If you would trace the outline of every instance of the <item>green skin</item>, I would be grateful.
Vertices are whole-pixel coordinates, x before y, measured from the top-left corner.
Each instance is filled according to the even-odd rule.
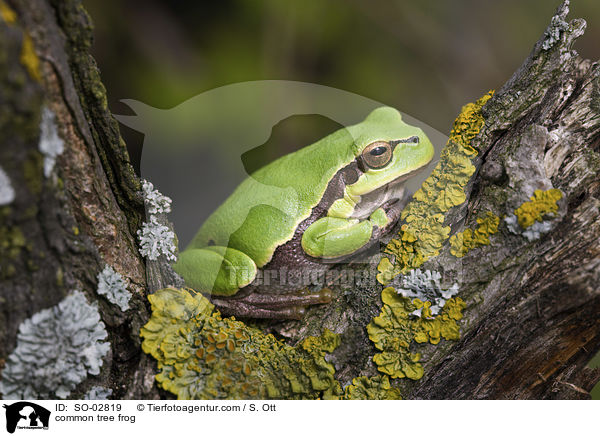
[[[204,223],[189,246],[181,253],[174,268],[192,288],[213,294],[218,306],[228,314],[252,317],[285,318],[300,318],[306,305],[330,301],[330,294],[306,295],[291,294],[289,289],[266,290],[253,285],[259,270],[265,266],[294,267],[294,263],[300,268],[309,264],[330,264],[333,259],[347,258],[363,250],[386,230],[390,229],[399,217],[399,212],[391,207],[402,181],[430,162],[434,154],[434,148],[422,130],[404,123],[399,112],[392,108],[384,107],[375,110],[361,123],[340,130],[311,145],[283,157],[258,170],[239,185],[233,193]],[[389,150],[386,155],[381,156],[382,150]],[[249,288],[251,292],[238,292]],[[383,143],[384,147],[373,148]]]

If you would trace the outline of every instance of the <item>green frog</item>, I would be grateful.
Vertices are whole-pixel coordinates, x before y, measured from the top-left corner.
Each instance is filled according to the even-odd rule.
[[[302,273],[327,270],[334,264],[352,258],[370,247],[391,230],[400,217],[404,182],[430,162],[434,155],[432,143],[421,129],[406,124],[398,111],[390,107],[381,107],[373,111],[360,123],[339,130],[313,144],[275,160],[251,174],[202,225],[193,240],[179,256],[174,268],[184,279],[187,285],[203,293],[211,293],[213,303],[226,315],[255,318],[301,318],[307,305],[331,302],[332,292],[325,288],[317,293],[297,292]]]

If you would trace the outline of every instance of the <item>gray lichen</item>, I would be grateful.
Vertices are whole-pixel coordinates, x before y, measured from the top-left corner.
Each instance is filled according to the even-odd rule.
[[[175,234],[167,226],[160,224],[154,216],[151,216],[150,221],[144,223],[141,229],[137,231],[140,242],[140,253],[145,257],[151,260],[157,260],[161,255],[165,255],[168,260],[176,261],[176,247],[174,243]]]
[[[458,284],[453,284],[450,288],[446,289],[442,288],[441,281],[441,274],[436,271],[424,270],[417,269],[412,271],[407,275],[397,276],[389,285],[394,287],[397,293],[405,297],[412,299],[417,298],[424,302],[428,301],[432,303],[431,308],[431,313],[436,316],[445,305],[446,301],[458,293]],[[422,309],[418,309],[410,314],[420,317]]]
[[[147,213],[151,216],[164,213],[169,213],[171,210],[171,206],[172,200],[155,189],[152,183],[146,180],[144,180],[142,185],[143,189],[145,204],[147,209]]]
[[[83,400],[106,400],[113,393],[112,389],[99,386],[94,386],[84,395]]]
[[[526,229],[524,231],[518,223],[518,220],[515,214],[511,214],[504,219],[510,232],[514,234],[520,235],[524,237],[529,241],[533,241],[539,239],[542,234],[549,232],[553,228],[554,224],[552,221],[543,221],[541,222],[537,221]]]
[[[176,260],[175,234],[170,228],[164,225],[159,222],[159,215],[169,213],[171,209],[172,200],[155,189],[151,182],[144,180],[142,185],[145,205],[149,220],[143,224],[142,229],[137,231],[140,242],[140,253],[150,260],[157,260],[162,254],[169,260]]]
[[[110,302],[120,307],[120,309],[124,312],[129,309],[129,302],[132,294],[126,289],[127,284],[121,275],[108,265],[97,275],[98,285],[97,292],[101,295],[105,296]]]
[[[12,203],[15,197],[15,192],[11,184],[10,180],[8,176],[0,166],[0,206],[6,205]]]
[[[40,126],[40,131],[39,150],[44,156],[44,173],[45,177],[50,177],[56,161],[56,157],[64,151],[64,142],[58,135],[58,131],[55,119],[55,114],[48,108],[44,106],[42,109],[42,118]]]
[[[83,293],[76,291],[55,306],[41,311],[21,323],[17,338],[17,346],[8,358],[0,383],[0,391],[4,399],[30,399],[67,398],[72,390],[90,374],[97,375],[110,348],[110,343],[104,341],[108,336],[96,306],[88,303]]]
[[[552,17],[550,26],[545,33],[545,38],[541,45],[544,50],[549,50],[554,44],[560,40],[561,31],[562,32],[568,29],[568,24],[560,15],[556,15]]]

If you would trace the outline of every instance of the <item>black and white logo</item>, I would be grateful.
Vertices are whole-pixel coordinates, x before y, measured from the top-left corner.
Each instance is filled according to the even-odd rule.
[[[43,407],[31,402],[22,401],[8,405],[4,405],[6,417],[6,428],[9,433],[14,433],[16,429],[48,429],[49,421],[51,412]]]

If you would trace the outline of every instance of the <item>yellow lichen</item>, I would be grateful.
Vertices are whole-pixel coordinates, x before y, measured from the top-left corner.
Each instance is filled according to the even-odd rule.
[[[474,231],[471,229],[467,229],[464,231],[456,234],[451,237],[449,242],[451,247],[450,250],[451,254],[457,257],[462,257],[471,249],[490,244],[489,235],[497,233],[500,218],[491,212],[487,212],[485,217],[477,219],[478,226]]]
[[[0,229],[0,262],[17,259],[23,249],[27,249],[28,244],[24,235],[20,228],[16,226],[10,227],[1,226]]]
[[[391,386],[389,378],[387,375],[377,375],[379,376],[365,377],[365,376],[354,378],[351,385],[347,386],[344,393],[343,399],[350,400],[402,400],[400,390]]]
[[[8,24],[13,24],[17,21],[17,16],[15,12],[4,2],[0,0],[0,17]]]
[[[451,229],[444,225],[445,214],[453,207],[462,204],[466,199],[465,188],[475,170],[471,162],[477,151],[472,142],[484,125],[481,109],[494,93],[490,92],[476,102],[464,106],[461,113],[456,119],[447,144],[441,154],[440,161],[432,173],[414,195],[412,200],[403,211],[401,217],[405,222],[401,227],[398,237],[391,240],[383,252],[393,256],[394,263],[385,256],[379,263],[377,280],[386,285],[395,276],[419,267],[427,260],[438,255],[449,235]],[[465,304],[459,297],[448,300],[440,313],[434,317],[430,308],[432,303],[401,297],[389,286],[382,291],[383,308],[380,315],[367,326],[369,337],[381,353],[376,354],[373,359],[381,372],[392,377],[418,379],[423,376],[423,367],[419,362],[421,354],[411,351],[411,344],[428,342],[436,345],[442,338],[456,341],[459,337],[459,327],[457,321],[461,319]],[[468,233],[469,244],[489,243],[488,235],[497,231],[498,217],[489,216],[479,221],[481,232],[476,234]],[[422,316],[418,317],[410,314],[420,308]]]
[[[476,102],[465,105],[461,113],[456,119],[447,144],[441,154],[440,161],[434,171],[426,180],[402,213],[402,219],[406,222],[401,226],[399,237],[391,240],[384,252],[394,257],[395,263],[383,260],[379,268],[378,280],[385,285],[394,276],[421,266],[427,259],[438,255],[450,232],[450,228],[443,225],[445,214],[450,208],[462,204],[466,199],[464,189],[475,170],[470,160],[478,153],[471,143],[484,124],[481,108],[491,97],[494,92],[490,92]]]
[[[557,201],[562,198],[562,192],[558,189],[550,189],[546,191],[536,190],[530,199],[531,201],[523,203],[520,207],[515,210],[515,214],[517,218],[518,223],[522,229],[526,229],[532,225],[537,221],[542,222],[545,214],[555,214],[558,210]]]
[[[457,321],[461,319],[465,303],[459,298],[453,298],[448,300],[439,315],[433,317],[429,308],[431,303],[418,300],[411,300],[398,294],[393,287],[388,287],[383,290],[381,298],[384,303],[381,312],[367,327],[369,337],[374,343],[376,348],[382,352],[374,356],[373,360],[377,364],[379,371],[394,378],[403,378],[418,379],[423,376],[423,367],[419,362],[421,354],[411,352],[410,347],[412,342],[437,344],[443,338],[447,340],[459,340],[459,329]],[[412,312],[419,308],[423,309],[421,318],[410,314]]]
[[[162,388],[177,395],[179,399],[207,399],[224,398],[233,399],[256,398],[291,399],[338,398],[342,393],[341,387],[334,377],[334,366],[325,360],[325,354],[334,350],[339,344],[339,337],[326,329],[321,337],[310,337],[292,347],[272,336],[232,318],[223,318],[210,302],[200,294],[184,289],[165,288],[149,296],[152,307],[152,317],[142,329],[141,335],[144,339],[142,349],[157,359],[160,373],[155,377]]]
[[[23,38],[20,61],[25,67],[32,78],[37,81],[41,81],[40,64],[39,58],[35,52],[34,47],[33,41],[29,35],[26,32]]]
[[[394,266],[387,257],[382,257],[376,269],[380,272],[377,275],[377,280],[381,283],[388,283],[394,276]]]

